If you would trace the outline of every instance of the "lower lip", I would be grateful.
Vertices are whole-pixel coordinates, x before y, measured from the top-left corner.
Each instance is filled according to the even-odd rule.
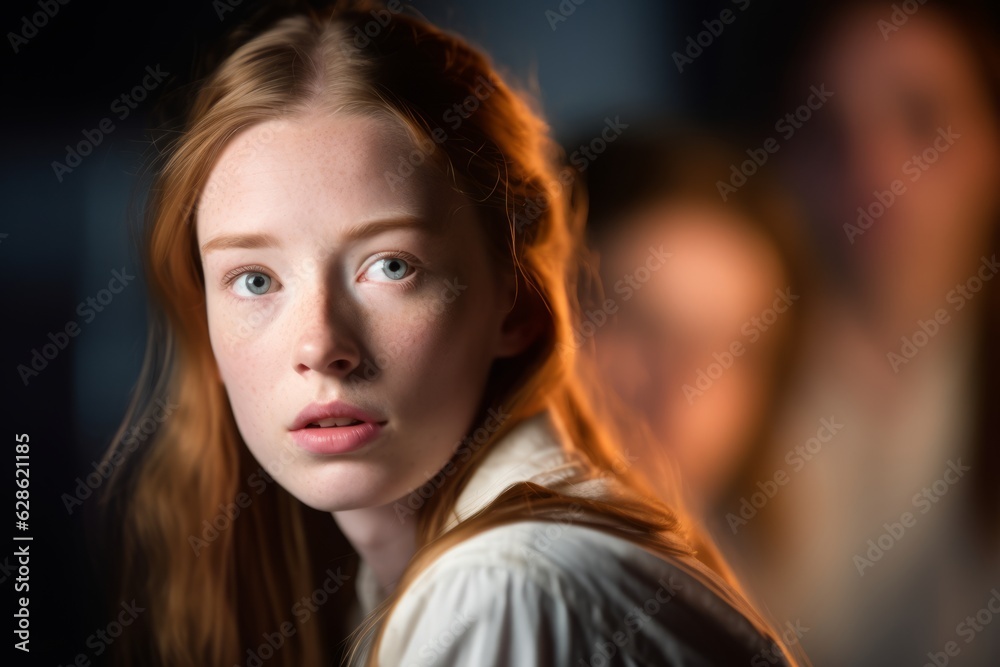
[[[319,454],[340,454],[355,451],[363,447],[378,437],[382,430],[383,423],[365,422],[357,425],[334,427],[304,428],[291,431],[292,437],[298,446],[308,451]]]

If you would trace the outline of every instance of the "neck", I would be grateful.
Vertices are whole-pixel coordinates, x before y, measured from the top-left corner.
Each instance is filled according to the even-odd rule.
[[[370,567],[380,587],[386,595],[392,592],[402,573],[416,551],[416,524],[412,514],[403,518],[398,515],[393,504],[378,507],[334,512],[333,516],[341,530],[365,563]]]

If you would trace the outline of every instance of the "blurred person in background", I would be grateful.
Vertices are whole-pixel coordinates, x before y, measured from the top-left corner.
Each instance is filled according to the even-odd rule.
[[[997,436],[1000,311],[997,246],[1000,211],[1000,55],[996,31],[966,4],[855,2],[821,14],[790,79],[789,100],[814,84],[833,91],[828,104],[779,155],[795,191],[803,196],[835,290],[809,337],[807,359],[796,382],[795,403],[783,421],[781,455],[804,446],[825,417],[837,423],[840,430],[793,473],[792,483],[766,509],[787,518],[794,540],[780,567],[784,580],[771,600],[779,615],[799,615],[812,630],[804,641],[817,664],[1000,665],[1000,609],[1000,453]]]
[[[745,158],[698,131],[650,127],[618,139],[586,172],[589,195],[588,237],[598,259],[606,300],[585,315],[596,326],[594,312],[606,312],[610,318],[594,332],[603,381],[648,430],[646,440],[637,438],[637,422],[622,424],[652,487],[665,499],[676,502],[675,489],[680,487],[683,501],[714,535],[735,566],[754,586],[775,542],[783,537],[773,515],[742,531],[748,521],[739,515],[740,499],[757,492],[756,481],[771,477],[765,454],[771,444],[774,421],[785,399],[788,380],[797,354],[811,289],[805,249],[795,233],[794,209],[766,177],[749,179],[737,196],[724,201],[716,182]],[[651,248],[671,254],[664,266],[648,266]]]

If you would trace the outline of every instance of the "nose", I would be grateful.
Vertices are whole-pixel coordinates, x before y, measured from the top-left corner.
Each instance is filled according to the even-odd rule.
[[[361,357],[360,348],[351,323],[355,319],[347,311],[349,307],[345,299],[336,299],[330,290],[321,288],[302,302],[296,319],[298,323],[292,361],[295,371],[304,376],[314,373],[345,378],[359,366]]]
[[[852,189],[850,193],[852,201],[857,199],[857,205],[867,205],[874,191],[888,189],[894,180],[903,176],[901,168],[908,156],[908,147],[902,138],[887,125],[893,121],[884,119],[885,111],[867,114],[872,118],[852,119],[844,129],[843,142],[843,162],[841,166]],[[856,113],[864,113],[864,107]]]

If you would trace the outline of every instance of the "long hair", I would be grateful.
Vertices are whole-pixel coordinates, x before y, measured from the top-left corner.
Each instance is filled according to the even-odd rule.
[[[363,624],[349,653],[356,657],[366,645],[371,663],[377,661],[381,623],[410,583],[446,548],[501,522],[556,517],[578,499],[527,482],[514,486],[483,512],[447,531],[447,520],[465,484],[493,443],[526,418],[549,409],[563,426],[569,447],[599,472],[614,474],[618,449],[596,417],[578,383],[571,324],[578,312],[576,290],[583,261],[583,213],[576,184],[559,176],[560,152],[526,99],[501,81],[483,55],[419,18],[374,5],[353,3],[319,11],[307,10],[283,18],[238,46],[200,87],[185,126],[168,148],[152,194],[144,246],[147,283],[158,312],[142,386],[153,389],[136,393],[131,414],[143,414],[152,395],[167,394],[179,407],[153,438],[130,475],[116,478],[113,494],[123,501],[121,587],[146,601],[146,633],[131,632],[116,644],[126,659],[151,664],[233,664],[288,621],[295,601],[316,588],[309,556],[313,536],[304,528],[304,506],[279,487],[260,493],[199,553],[190,543],[209,519],[231,505],[259,470],[239,434],[210,348],[202,274],[195,241],[196,207],[217,157],[236,133],[264,121],[287,118],[318,105],[344,113],[391,119],[404,125],[420,150],[400,158],[400,169],[426,159],[476,206],[495,261],[517,280],[519,305],[541,322],[539,335],[520,356],[495,361],[480,404],[480,416],[499,406],[510,416],[466,462],[453,458],[456,468],[418,513],[417,551],[391,598]],[[586,501],[584,522],[675,557],[769,638],[780,641],[738,591],[709,543],[689,534],[681,517],[638,493],[615,501]],[[271,659],[282,666],[320,664],[330,659],[318,623],[298,621]],[[346,620],[339,619],[339,638],[348,635]],[[336,591],[347,600],[353,592],[348,585]]]

